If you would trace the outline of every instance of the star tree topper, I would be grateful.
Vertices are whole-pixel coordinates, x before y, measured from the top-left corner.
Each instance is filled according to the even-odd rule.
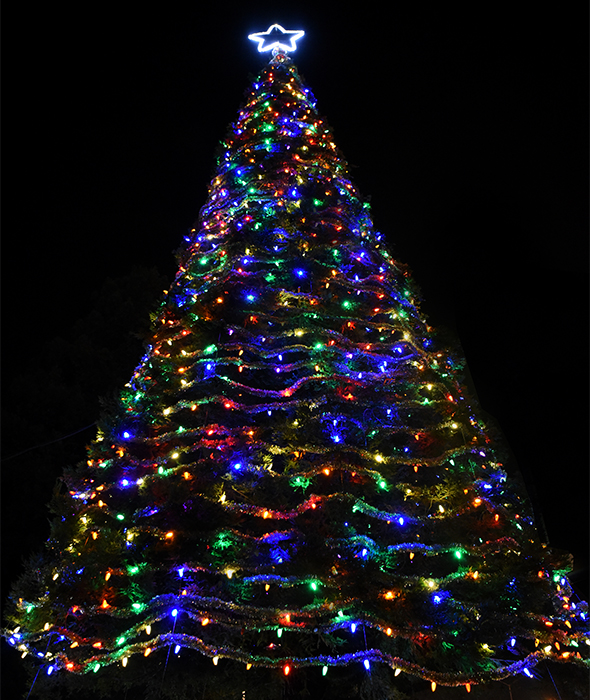
[[[266,32],[262,32],[251,34],[247,37],[251,40],[258,42],[258,52],[268,51],[272,49],[277,49],[287,52],[297,50],[296,42],[304,35],[304,31],[294,31],[286,30],[278,24],[273,24]]]

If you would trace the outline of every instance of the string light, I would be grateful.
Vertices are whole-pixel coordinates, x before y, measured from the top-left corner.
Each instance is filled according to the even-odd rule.
[[[261,72],[227,137],[198,223],[186,237],[178,274],[156,315],[150,347],[120,396],[120,419],[104,420],[82,472],[67,477],[70,511],[53,547],[60,554],[43,580],[44,597],[14,604],[19,627],[7,636],[11,645],[47,664],[46,673],[86,673],[167,647],[207,656],[217,667],[220,657],[252,667],[272,665],[279,674],[321,665],[323,677],[331,666],[383,663],[431,683],[464,687],[529,671],[544,657],[572,661],[588,651],[587,606],[573,603],[565,569],[538,540],[532,517],[516,485],[508,479],[484,423],[463,388],[459,358],[441,347],[418,307],[411,277],[388,251],[333,142],[331,131],[316,109],[314,98],[285,52],[303,35],[274,26],[249,38],[277,54]],[[505,659],[498,647],[469,641],[488,615],[503,622]],[[540,641],[532,653],[513,636],[521,626]],[[322,655],[308,642],[312,635],[332,641],[332,655]],[[541,562],[531,576],[521,574],[524,559]],[[554,615],[536,610],[536,600],[555,603]],[[253,649],[247,631],[264,638],[264,648]],[[79,629],[97,630],[93,638],[80,638]],[[110,629],[116,619],[116,644]]]

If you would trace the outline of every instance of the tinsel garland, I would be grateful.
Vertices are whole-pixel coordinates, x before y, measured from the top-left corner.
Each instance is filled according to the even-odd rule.
[[[104,415],[86,462],[64,474],[69,494],[55,500],[56,516],[44,566],[29,572],[14,595],[8,641],[25,655],[35,654],[48,672],[90,673],[164,647],[257,666],[289,669],[381,663],[436,684],[468,686],[526,672],[542,659],[581,662],[588,649],[587,605],[574,602],[566,575],[571,563],[540,543],[526,497],[504,467],[500,451],[462,382],[462,359],[442,346],[419,310],[419,296],[407,270],[390,255],[347,171],[347,166],[290,59],[279,52],[257,78],[224,144],[206,202],[179,255],[179,271],[154,320],[151,344],[116,405]],[[317,655],[292,652],[310,637],[317,639]],[[289,639],[289,650],[269,639]]]

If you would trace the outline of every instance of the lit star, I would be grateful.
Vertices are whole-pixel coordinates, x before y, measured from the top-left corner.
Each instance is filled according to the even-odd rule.
[[[304,31],[294,31],[286,30],[278,24],[274,24],[265,32],[255,33],[248,36],[250,40],[258,42],[258,51],[263,52],[276,48],[281,49],[286,52],[297,50],[296,42],[304,35]]]

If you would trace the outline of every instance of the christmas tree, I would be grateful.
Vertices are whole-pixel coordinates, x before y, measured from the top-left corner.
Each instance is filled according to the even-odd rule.
[[[6,638],[26,656],[37,657],[44,676],[101,678],[105,674],[139,674],[170,663],[227,688],[228,678],[330,677],[348,666],[364,673],[385,673],[389,683],[402,672],[435,684],[467,687],[528,672],[542,659],[582,663],[588,648],[587,605],[572,602],[569,556],[550,551],[539,539],[524,489],[505,469],[501,448],[467,388],[462,358],[443,343],[419,310],[419,293],[406,268],[392,257],[350,175],[331,133],[288,55],[301,35],[275,26],[253,37],[263,50],[274,48],[272,59],[254,81],[220,151],[207,201],[178,254],[179,271],[156,316],[147,352],[117,402],[105,411],[85,462],[64,473],[65,490],[54,497],[55,518],[46,554],[34,561],[15,589]]]

